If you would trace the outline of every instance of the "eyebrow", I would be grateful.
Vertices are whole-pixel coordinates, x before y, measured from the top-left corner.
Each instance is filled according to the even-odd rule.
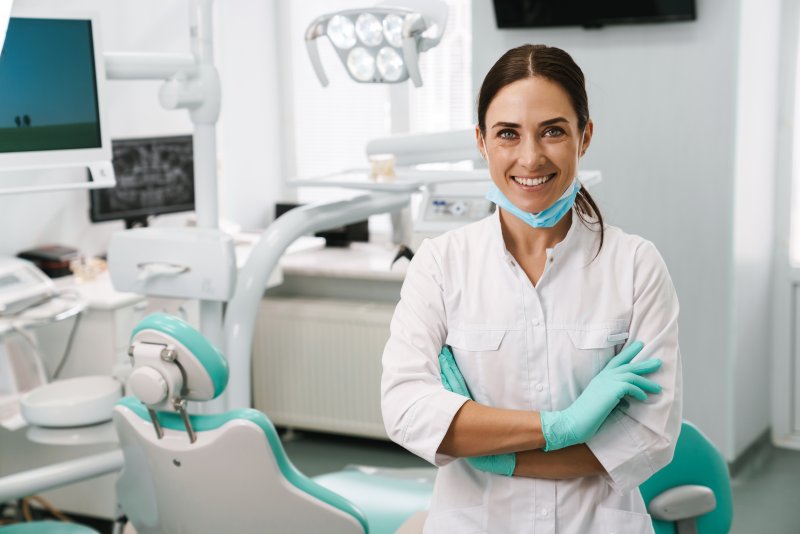
[[[561,117],[557,117],[540,122],[538,126],[547,126],[562,122],[569,123],[568,119]],[[518,123],[506,122],[501,121],[494,124],[491,128],[504,127],[515,128],[519,128],[522,126]]]

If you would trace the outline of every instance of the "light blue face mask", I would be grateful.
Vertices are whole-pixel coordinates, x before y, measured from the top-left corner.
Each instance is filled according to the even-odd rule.
[[[500,190],[495,184],[491,185],[489,191],[486,195],[486,198],[534,228],[547,227],[553,227],[573,207],[577,194],[582,186],[576,177],[571,184],[557,201],[553,205],[538,213],[530,213],[522,210],[513,204]]]

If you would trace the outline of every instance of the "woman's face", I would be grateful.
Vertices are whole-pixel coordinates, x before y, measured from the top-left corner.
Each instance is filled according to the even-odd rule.
[[[488,160],[490,173],[495,184],[514,205],[528,213],[538,213],[553,205],[577,175],[579,160],[589,145],[593,129],[592,122],[588,122],[583,132],[579,130],[577,116],[567,93],[560,85],[542,77],[531,77],[511,83],[500,90],[488,106],[485,118],[486,130],[484,147],[477,127],[478,147]]]

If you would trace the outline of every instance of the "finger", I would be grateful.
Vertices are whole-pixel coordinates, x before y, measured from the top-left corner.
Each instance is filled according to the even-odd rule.
[[[452,389],[458,387],[458,382],[452,370],[452,366],[448,362],[444,362],[444,364],[441,368],[441,374],[443,382],[447,382],[452,391]]]
[[[454,387],[459,389],[464,395],[468,395],[468,388],[464,379],[455,361],[452,361],[448,366],[448,377],[451,383]]]
[[[443,373],[446,371],[450,372],[452,377],[452,369],[456,366],[454,357],[449,347],[445,345],[441,350],[439,356],[439,361],[440,367]]]
[[[638,400],[643,401],[647,400],[647,395],[645,392],[634,385],[627,382],[624,386],[624,390],[626,395],[633,397]]]
[[[606,364],[605,368],[612,369],[628,363],[641,351],[644,345],[641,341],[633,341],[627,346],[617,355]]]
[[[467,397],[472,398],[469,390],[452,353],[451,349],[448,345],[444,345],[440,352],[439,358],[442,375],[446,375],[449,383],[451,387],[450,390]]]
[[[451,368],[452,364],[451,360],[453,355],[448,351],[446,345],[441,351],[439,355],[440,375],[443,387],[449,391],[453,391],[454,382],[452,379],[452,373]]]
[[[449,380],[447,374],[443,369],[441,373],[441,378],[442,386],[447,390],[452,392],[454,390],[453,389]]]
[[[647,392],[653,394],[661,393],[662,388],[659,384],[655,382],[640,376],[633,373],[628,373],[623,377],[626,382],[634,385]]]
[[[636,362],[627,365],[624,372],[630,372],[641,375],[644,374],[648,374],[657,371],[662,365],[663,361],[657,358],[653,358],[653,359]]]

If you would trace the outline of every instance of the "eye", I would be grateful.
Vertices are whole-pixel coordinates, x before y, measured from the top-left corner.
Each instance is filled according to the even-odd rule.
[[[517,138],[517,132],[513,130],[509,129],[503,129],[497,133],[497,137],[503,140],[512,140]]]
[[[565,131],[559,127],[552,126],[545,129],[543,133],[543,137],[560,137],[565,135]]]

